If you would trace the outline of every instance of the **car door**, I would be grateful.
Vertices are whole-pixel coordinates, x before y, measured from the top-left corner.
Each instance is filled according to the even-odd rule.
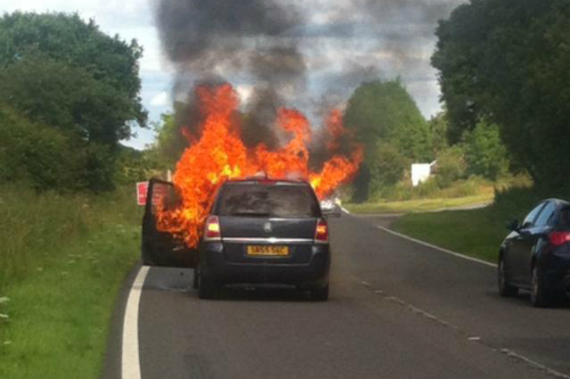
[[[530,253],[533,228],[537,219],[547,203],[542,201],[540,204],[531,210],[524,220],[519,229],[515,231],[513,236],[510,239],[507,250],[505,252],[506,267],[511,281],[517,284],[521,284],[526,285],[528,270],[528,257]]]
[[[542,239],[549,228],[549,223],[552,219],[556,210],[556,203],[553,201],[546,201],[543,206],[540,212],[535,218],[530,226],[526,228],[522,231],[516,256],[516,266],[515,270],[518,282],[528,286],[530,283],[531,263],[537,244]]]
[[[165,209],[173,209],[180,203],[179,198],[173,184],[168,182],[157,179],[151,179],[148,186],[147,199],[142,225],[142,243],[141,256],[143,264],[153,266],[178,267],[185,267],[192,268],[196,266],[198,254],[197,250],[187,248],[183,242],[169,233],[157,230],[156,217],[157,206],[161,205]]]
[[[537,251],[542,243],[546,242],[547,236],[551,230],[554,219],[557,212],[557,203],[554,201],[548,201],[535,220],[532,226],[528,231],[528,235],[525,236],[524,245],[525,255],[521,255],[520,260],[520,266],[521,278],[524,283],[530,285],[531,273],[531,262]]]

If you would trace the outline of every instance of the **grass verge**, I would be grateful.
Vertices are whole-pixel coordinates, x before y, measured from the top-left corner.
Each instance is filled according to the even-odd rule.
[[[392,225],[392,229],[415,238],[467,255],[495,263],[498,258],[499,248],[502,241],[508,233],[506,225],[514,219],[522,220],[525,216],[539,200],[550,197],[558,197],[565,198],[564,194],[557,194],[547,191],[541,191],[531,188],[512,188],[497,194],[495,201],[492,205],[486,208],[466,211],[448,211],[433,213],[425,213],[407,214],[400,218]]]
[[[490,192],[485,194],[456,198],[419,199],[403,201],[392,201],[372,203],[356,204],[345,204],[345,208],[354,213],[361,214],[388,213],[408,213],[434,211],[449,208],[482,204],[488,203],[493,200],[493,196]]]
[[[131,191],[125,190],[104,197],[84,196],[64,196],[53,194],[38,195],[18,188],[1,188],[0,239],[6,242],[0,251],[0,378],[86,379],[99,377],[106,344],[109,323],[115,299],[126,274],[138,257],[141,212],[136,207]]]

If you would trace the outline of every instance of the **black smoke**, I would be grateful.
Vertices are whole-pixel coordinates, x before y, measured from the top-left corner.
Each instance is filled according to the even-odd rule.
[[[271,126],[278,107],[284,105],[293,93],[304,90],[306,68],[303,55],[298,48],[300,37],[286,36],[289,31],[303,28],[304,18],[295,7],[276,0],[160,0],[157,9],[157,22],[164,51],[176,69],[173,92],[175,97],[188,105],[187,109],[179,107],[178,121],[194,133],[199,119],[196,113],[192,91],[196,82],[213,85],[226,81],[227,77],[237,77],[255,84],[246,111],[244,130],[244,140],[249,146],[262,142],[275,147],[278,139]]]

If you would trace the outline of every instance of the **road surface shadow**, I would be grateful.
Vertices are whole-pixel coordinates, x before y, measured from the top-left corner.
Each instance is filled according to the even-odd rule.
[[[511,297],[501,297],[497,292],[491,291],[486,292],[486,296],[489,297],[494,298],[498,301],[513,305],[518,305],[528,307],[532,307],[530,300],[530,293],[522,289],[517,296]],[[567,296],[562,296],[556,299],[551,306],[546,309],[553,309],[566,310],[570,309],[570,295],[565,295]]]
[[[265,288],[261,287],[255,288],[233,287],[223,287],[217,294],[214,300],[221,301],[252,301],[275,302],[309,302],[311,299],[308,291],[303,291],[290,288]],[[198,295],[197,291],[192,290],[188,293],[197,297]]]

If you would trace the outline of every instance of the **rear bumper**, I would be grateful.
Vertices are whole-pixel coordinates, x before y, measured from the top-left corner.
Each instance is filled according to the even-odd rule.
[[[570,255],[564,254],[557,254],[555,252],[542,262],[542,273],[544,277],[546,286],[548,289],[556,291],[570,291]]]
[[[293,285],[304,288],[324,287],[328,282],[331,258],[330,257],[330,250],[328,245],[314,245],[311,260],[306,264],[285,264],[276,262],[244,263],[236,263],[225,261],[223,254],[223,246],[221,242],[202,243],[200,250],[202,274],[215,281],[222,284],[274,284]]]

